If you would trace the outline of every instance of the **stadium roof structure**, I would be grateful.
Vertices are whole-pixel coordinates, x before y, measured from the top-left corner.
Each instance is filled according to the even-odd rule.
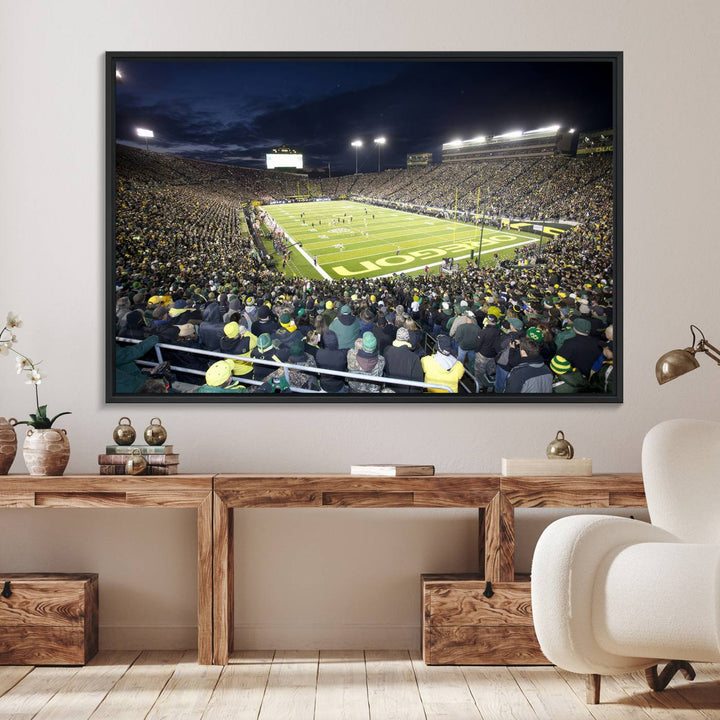
[[[515,130],[491,137],[481,136],[466,140],[458,139],[442,145],[442,162],[452,162],[525,157],[536,157],[557,154],[575,154],[578,136],[574,129],[563,129],[559,124],[527,131]]]

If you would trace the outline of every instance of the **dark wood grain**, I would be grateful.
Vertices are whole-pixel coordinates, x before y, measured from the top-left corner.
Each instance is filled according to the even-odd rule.
[[[396,492],[364,491],[350,492],[339,491],[322,493],[322,506],[347,507],[372,507],[383,508],[404,507],[413,506],[413,492]]]

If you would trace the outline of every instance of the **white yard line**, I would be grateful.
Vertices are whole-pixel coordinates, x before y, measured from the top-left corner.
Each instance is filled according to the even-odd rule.
[[[320,273],[322,277],[330,281],[334,280],[319,264],[315,264],[312,257],[298,244],[294,244],[294,247],[304,256],[311,266],[315,268]],[[284,232],[286,237],[293,243],[295,243],[294,239],[286,232],[284,230],[276,220],[276,225]]]

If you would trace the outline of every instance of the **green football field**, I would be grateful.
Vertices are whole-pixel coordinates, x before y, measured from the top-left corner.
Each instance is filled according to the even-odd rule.
[[[427,265],[434,274],[438,272],[443,258],[452,256],[463,268],[473,252],[476,263],[481,229],[470,224],[439,219],[353,201],[320,201],[262,206],[290,238],[292,253],[286,272],[313,279],[321,278],[334,280],[357,277],[380,277],[396,273],[423,274]],[[505,229],[484,228],[482,242],[481,264],[490,264],[496,252],[502,257],[512,257],[515,247],[538,242],[538,236]],[[283,257],[275,255],[279,267]]]

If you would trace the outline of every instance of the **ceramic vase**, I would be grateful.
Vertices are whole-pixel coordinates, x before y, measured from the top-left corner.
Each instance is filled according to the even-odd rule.
[[[14,418],[8,420],[0,416],[0,475],[7,475],[17,453],[17,439],[14,427]]]
[[[62,429],[37,429],[29,427],[23,445],[23,456],[30,475],[37,476],[57,476],[62,475],[68,463],[70,454],[70,446],[66,431]]]

